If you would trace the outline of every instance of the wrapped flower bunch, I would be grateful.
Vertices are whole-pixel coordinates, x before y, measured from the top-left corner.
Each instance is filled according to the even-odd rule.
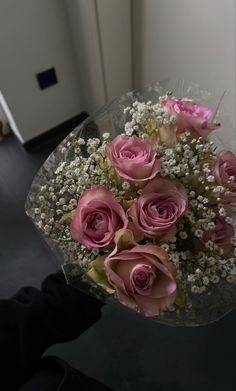
[[[72,133],[59,147],[56,155],[45,163],[44,173],[33,186],[28,202],[28,212],[37,226],[59,250],[64,262],[64,269],[69,281],[75,281],[92,294],[105,300],[114,299],[145,316],[170,324],[196,325],[214,320],[230,310],[235,304],[236,276],[235,272],[236,226],[235,218],[236,196],[236,155],[227,149],[218,150],[210,136],[221,124],[213,120],[213,110],[206,105],[192,100],[189,96],[179,97],[165,91],[156,101],[135,99],[122,107],[123,123],[109,130],[109,122],[103,126],[105,131],[97,133],[95,120],[90,121],[87,130]]]

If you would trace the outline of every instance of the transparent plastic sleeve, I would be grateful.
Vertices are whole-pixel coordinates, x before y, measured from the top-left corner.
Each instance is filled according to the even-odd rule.
[[[57,209],[59,198],[61,187],[60,180],[55,180],[56,176],[60,178],[60,173],[63,169],[64,165],[74,161],[77,157],[74,148],[74,140],[82,137],[86,140],[93,137],[101,138],[103,133],[109,132],[112,139],[123,131],[127,118],[124,110],[127,106],[131,106],[136,101],[146,102],[148,101],[157,102],[160,97],[170,91],[179,99],[187,97],[197,103],[207,106],[212,109],[214,120],[220,121],[222,96],[216,96],[207,91],[201,89],[196,84],[187,82],[183,80],[166,80],[150,86],[124,94],[94,113],[68,135],[43,164],[33,181],[26,203],[26,212],[44,237],[51,248],[56,253],[62,267],[68,283],[89,294],[106,302],[117,301],[115,297],[88,278],[83,267],[83,259],[79,257],[77,244],[72,240],[68,246],[68,237],[64,235],[64,230],[69,227],[59,223],[62,217]],[[205,294],[195,295],[191,292],[191,283],[187,284],[186,294],[193,305],[187,309],[179,307],[176,311],[166,311],[162,314],[151,319],[172,326],[196,326],[205,324],[215,321],[233,309],[236,305],[236,285],[227,283],[224,278],[219,283],[211,286]],[[211,137],[217,147],[223,149],[226,142],[224,138],[224,132],[221,128],[212,133]],[[69,198],[73,197],[73,191],[62,194],[66,205]],[[87,151],[81,146],[81,154],[86,157]],[[226,145],[227,149],[233,150],[233,145]],[[49,193],[45,194],[45,184]],[[236,273],[232,269],[232,274]],[[70,179],[68,176],[68,184]]]

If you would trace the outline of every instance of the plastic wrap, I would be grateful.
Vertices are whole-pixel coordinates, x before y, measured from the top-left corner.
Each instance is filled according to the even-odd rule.
[[[59,223],[62,216],[57,214],[57,203],[60,198],[61,184],[55,182],[55,177],[63,172],[65,165],[74,161],[77,157],[74,147],[74,141],[80,137],[87,139],[94,137],[101,138],[103,133],[109,132],[112,139],[123,131],[127,118],[124,110],[127,106],[131,106],[136,101],[146,102],[148,101],[157,102],[159,97],[170,91],[178,98],[190,98],[195,102],[210,107],[214,113],[214,119],[220,120],[220,116],[222,96],[216,96],[207,91],[200,89],[198,85],[181,80],[166,80],[159,83],[125,94],[106,105],[89,117],[66,138],[53,152],[45,162],[35,177],[26,202],[26,212],[43,235],[51,248],[57,255],[68,282],[79,289],[106,302],[117,300],[114,295],[110,294],[101,287],[93,282],[87,277],[82,260],[78,258],[79,247],[75,241],[68,239],[68,235],[64,235],[68,226]],[[151,319],[172,326],[195,326],[209,323],[218,319],[233,309],[236,305],[236,285],[227,283],[226,279],[222,279],[218,284],[212,284],[204,294],[196,295],[191,292],[191,283],[188,283],[186,291],[187,301],[191,302],[191,307],[179,307],[173,311],[166,311],[162,314]],[[221,128],[212,133],[212,138],[217,147],[224,148],[224,133]],[[74,196],[73,191],[62,194],[66,205],[68,200]],[[52,196],[44,195],[45,184]],[[86,157],[87,151],[81,147],[81,154]],[[232,269],[232,274],[236,273]],[[231,147],[226,145],[227,149]]]

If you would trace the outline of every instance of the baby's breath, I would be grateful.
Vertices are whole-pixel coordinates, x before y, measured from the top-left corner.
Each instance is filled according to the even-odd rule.
[[[156,157],[160,162],[160,176],[178,182],[184,186],[188,200],[188,208],[177,221],[175,236],[169,237],[164,244],[159,238],[145,238],[143,242],[160,246],[170,262],[174,264],[177,270],[177,277],[178,286],[184,292],[191,291],[191,294],[202,294],[209,291],[223,279],[231,284],[236,282],[236,278],[232,271],[235,267],[235,261],[236,235],[228,240],[228,245],[232,247],[232,254],[226,254],[214,237],[217,226],[215,218],[219,217],[235,231],[236,227],[232,217],[232,212],[223,202],[223,197],[229,193],[227,188],[216,183],[215,177],[212,171],[212,162],[215,157],[214,143],[188,131],[176,136],[176,143],[170,147],[161,142],[159,137],[160,129],[176,129],[177,117],[161,104],[169,97],[169,93],[159,98],[158,102],[140,102],[136,100],[128,107],[124,108],[124,115],[126,119],[122,134],[139,137],[143,140],[151,139],[155,148]],[[142,193],[144,186],[135,185],[126,180],[121,179],[109,160],[106,151],[106,146],[111,140],[111,134],[108,129],[100,138],[94,137],[90,138],[71,136],[59,146],[59,151],[64,160],[59,162],[47,184],[41,186],[38,193],[33,212],[38,228],[55,242],[68,255],[68,262],[72,261],[79,264],[84,271],[88,271],[88,266],[100,253],[98,249],[87,249],[71,238],[70,227],[71,219],[83,192],[96,186],[106,186],[113,194],[117,201],[127,211]],[[187,310],[191,309],[192,303],[186,299],[185,305]],[[230,183],[236,179],[232,174],[229,178]],[[171,310],[175,311],[175,305]],[[111,251],[106,249],[105,253]]]

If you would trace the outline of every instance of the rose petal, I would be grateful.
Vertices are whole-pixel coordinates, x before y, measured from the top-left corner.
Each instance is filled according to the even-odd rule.
[[[98,187],[87,190],[81,196],[78,203],[75,214],[70,226],[72,237],[88,248],[101,248],[106,247],[113,241],[116,231],[124,227],[125,229],[128,225],[128,219],[123,209],[116,200],[112,192],[103,186],[98,186]]]
[[[176,293],[173,293],[171,296],[167,297],[157,300],[150,297],[148,298],[144,297],[140,295],[135,295],[134,298],[139,308],[141,313],[147,317],[152,317],[160,315],[163,311],[167,310],[169,306],[173,304],[175,301]]]
[[[109,159],[112,164],[116,170],[119,176],[128,181],[133,182],[141,183],[153,178],[160,172],[160,162],[156,156],[156,146],[152,141],[148,140],[144,140],[134,136],[131,137],[123,135],[119,135],[110,143],[106,145],[106,152]]]

